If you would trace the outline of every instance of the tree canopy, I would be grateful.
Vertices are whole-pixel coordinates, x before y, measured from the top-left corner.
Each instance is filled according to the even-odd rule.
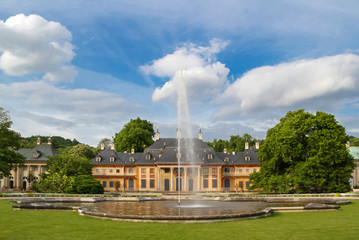
[[[87,145],[79,144],[77,145],[63,150],[61,154],[49,157],[47,164],[47,168],[48,174],[43,175],[41,181],[33,185],[33,190],[43,192],[70,193],[103,193],[104,189],[100,182],[96,180],[92,177],[92,170],[93,166],[91,160],[96,154],[96,149]]]
[[[55,149],[63,149],[67,147],[71,147],[80,144],[76,139],[70,140],[72,139],[66,139],[60,136],[52,136],[51,138],[51,142]],[[39,137],[41,141],[41,142],[46,143],[48,142],[49,136],[45,136],[35,135],[37,136],[25,137],[27,138],[22,138],[21,142],[21,146],[24,148],[33,148],[36,146],[37,140]]]
[[[17,166],[19,164],[23,164],[25,159],[22,155],[18,153],[13,150],[19,148],[20,144],[21,136],[20,134],[10,129],[12,122],[8,113],[4,109],[0,107],[0,176],[10,176],[10,169]]]
[[[131,119],[129,123],[125,124],[122,130],[118,134],[117,132],[114,139],[115,147],[116,151],[121,152],[125,151],[129,152],[133,147],[136,152],[143,152],[144,148],[154,143],[153,139],[155,132],[153,128],[153,124],[146,120],[143,120],[138,117],[137,119]]]
[[[323,112],[318,112],[314,115],[304,111],[304,108],[296,111],[287,113],[276,126],[268,130],[265,142],[261,147],[259,151],[258,157],[261,164],[261,170],[250,175],[250,179],[252,183],[251,189],[261,189],[267,192],[272,192],[289,193],[294,192],[298,193],[307,192],[344,192],[350,190],[349,178],[354,168],[353,160],[346,146],[348,139],[343,126],[339,125],[334,116]]]
[[[230,140],[214,139],[213,142],[206,142],[209,146],[213,147],[216,152],[223,152],[224,148],[226,148],[228,152],[243,152],[245,149],[245,143],[248,142],[250,146],[254,146],[256,141],[258,141],[262,142],[262,140],[253,139],[253,138],[250,134],[246,133],[242,136],[238,135],[234,135],[230,136]]]

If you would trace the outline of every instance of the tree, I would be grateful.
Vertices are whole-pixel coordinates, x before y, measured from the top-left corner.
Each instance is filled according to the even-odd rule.
[[[83,144],[79,144],[77,145],[72,147],[68,147],[63,150],[63,153],[67,153],[75,157],[85,157],[90,160],[94,158],[98,153],[98,149],[95,148],[88,145]]]
[[[359,138],[357,138],[353,136],[349,136],[350,147],[351,146],[359,146]]]
[[[15,168],[19,165],[23,164],[25,159],[24,156],[18,153],[13,150],[19,148],[21,138],[20,134],[10,129],[12,122],[8,113],[4,109],[0,107],[0,177],[5,176],[9,176],[11,168]]]
[[[246,133],[241,137],[240,135],[234,135],[230,136],[230,140],[214,139],[213,142],[206,142],[209,146],[213,147],[216,152],[223,152],[224,148],[226,148],[228,152],[243,152],[245,149],[245,143],[248,142],[250,146],[254,146],[256,141],[261,141],[262,143],[262,140],[257,140],[252,138],[252,136]]]
[[[153,129],[153,124],[146,120],[143,120],[138,117],[137,119],[131,119],[129,123],[125,124],[122,130],[118,133],[116,133],[114,141],[116,151],[121,152],[126,151],[130,152],[133,147],[136,152],[142,152],[146,146],[148,146],[154,143],[153,136],[154,138],[155,133]]]
[[[111,148],[111,144],[113,144],[113,141],[111,139],[105,138],[103,140],[102,138],[97,147],[99,149],[101,149],[101,144],[105,145],[104,146],[104,149],[109,149]]]
[[[263,191],[272,192],[289,193],[294,192],[298,193],[315,191],[316,192],[345,192],[350,190],[349,178],[354,168],[353,160],[348,150],[345,145],[348,140],[344,127],[338,124],[334,116],[323,112],[318,112],[314,115],[304,111],[304,108],[296,111],[287,113],[276,126],[268,130],[266,139],[259,151],[258,157],[261,164],[261,170],[250,175],[250,179],[252,184],[251,189],[262,189]]]

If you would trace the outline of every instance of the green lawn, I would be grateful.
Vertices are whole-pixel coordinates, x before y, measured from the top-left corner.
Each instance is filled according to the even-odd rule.
[[[204,239],[219,239],[223,240],[228,239],[307,239],[359,239],[359,201],[353,201],[353,203],[348,205],[343,205],[339,211],[327,212],[276,213],[270,217],[261,219],[214,223],[181,224],[179,223],[138,223],[104,220],[81,216],[76,212],[46,211],[25,210],[15,211],[13,210],[9,201],[4,200],[0,200],[0,239],[12,239],[16,240],[25,239],[32,239],[36,240],[45,239],[84,239],[93,239],[97,240],[110,239],[164,239],[168,240],[177,239],[193,239],[197,240]]]

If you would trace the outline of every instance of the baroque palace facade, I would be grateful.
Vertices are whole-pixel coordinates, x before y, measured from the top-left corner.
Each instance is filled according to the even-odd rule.
[[[48,157],[53,156],[58,154],[58,153],[53,146],[50,137],[47,143],[41,143],[40,138],[37,138],[37,145],[33,148],[22,148],[16,151],[21,154],[25,157],[25,162],[23,166],[19,166],[15,168],[11,169],[9,177],[0,178],[0,189],[12,190],[13,189],[17,190],[24,189],[30,189],[31,180],[27,179],[31,176],[33,179],[33,181],[38,181],[43,173],[46,173],[46,166]]]
[[[257,157],[258,142],[255,147],[250,147],[246,142],[245,152],[215,152],[214,149],[202,141],[202,133],[200,130],[198,139],[182,139],[178,143],[178,137],[179,133],[177,131],[177,138],[160,138],[158,131],[156,134],[156,141],[150,146],[144,149],[144,152],[137,153],[132,149],[130,153],[116,152],[113,144],[110,149],[105,149],[101,145],[101,152],[91,161],[94,165],[93,170],[93,176],[102,183],[106,191],[110,191],[129,192],[133,191],[144,192],[175,192],[179,190],[186,192],[190,192],[195,191],[199,192],[240,191],[247,191],[249,184],[249,175],[254,172],[259,171],[260,167]],[[181,160],[178,164],[178,156]]]

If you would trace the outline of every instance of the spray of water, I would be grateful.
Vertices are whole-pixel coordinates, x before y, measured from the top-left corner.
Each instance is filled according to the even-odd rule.
[[[182,71],[178,71],[175,76],[177,81],[177,88],[178,92],[177,93],[178,97],[177,104],[177,126],[178,134],[177,138],[178,142],[177,156],[178,166],[178,178],[177,182],[178,190],[178,203],[180,206],[181,200],[181,189],[183,185],[186,185],[186,183],[182,184],[181,177],[181,161],[185,161],[191,164],[195,156],[194,151],[194,147],[192,130],[190,114],[189,109],[187,91],[186,86],[184,78]],[[185,137],[182,136],[182,130]],[[183,180],[186,181],[186,179]]]

